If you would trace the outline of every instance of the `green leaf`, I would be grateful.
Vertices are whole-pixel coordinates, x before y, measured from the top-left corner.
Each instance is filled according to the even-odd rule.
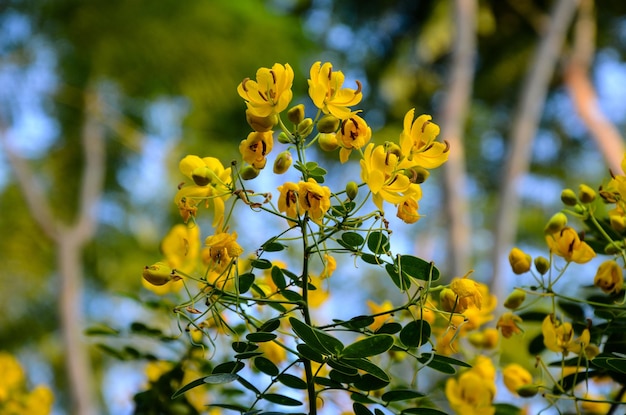
[[[364,239],[359,233],[355,232],[344,232],[341,236],[341,240],[347,244],[349,246],[354,247],[358,247],[362,245],[365,241]]]
[[[341,341],[321,330],[312,327],[290,316],[289,320],[294,332],[308,345],[314,350],[320,353],[333,355],[341,353],[344,347]]]
[[[390,249],[390,245],[388,241],[388,237],[381,232],[377,231],[371,233],[368,238],[367,243],[368,247],[372,253],[377,254],[386,254]]]
[[[430,326],[428,322],[424,320],[415,320],[417,321],[412,321],[406,324],[400,332],[399,337],[403,344],[409,347],[419,347],[425,343],[429,340],[431,334],[431,330]]]
[[[353,384],[355,388],[365,391],[369,391],[378,390],[386,387],[390,382],[383,380],[368,373],[362,375],[360,379]]]
[[[341,384],[328,378],[326,378],[317,376],[315,377],[314,378],[314,382],[319,385],[331,388],[333,388],[337,389],[342,387]]]
[[[97,324],[99,325],[89,327],[85,331],[85,335],[91,336],[95,335],[106,336],[115,336],[119,334],[119,330],[110,327],[103,324]]]
[[[379,258],[381,257],[372,254],[366,253],[361,254],[361,259],[365,262],[369,264],[376,265],[380,265],[385,263],[386,262]]]
[[[274,238],[272,238],[272,239],[263,244],[261,247],[264,251],[269,252],[278,252],[284,250],[287,246],[281,243],[277,242],[276,243]]]
[[[265,357],[259,356],[254,359],[254,366],[260,371],[270,376],[274,376],[278,375],[279,371],[278,367],[271,361]]]
[[[420,258],[409,255],[397,255],[395,262],[397,267],[402,273],[409,277],[425,281],[435,281],[439,279],[440,275],[440,271],[434,265],[432,262],[428,262]]]
[[[354,330],[358,330],[359,329],[364,328],[374,323],[375,319],[371,316],[367,315],[360,315],[351,319],[347,321],[334,320],[334,322],[339,323],[344,326]]]
[[[246,339],[251,342],[259,343],[262,342],[267,342],[273,340],[277,338],[277,335],[273,333],[261,332],[256,332],[254,333],[250,333],[246,335]]]
[[[272,280],[279,290],[282,290],[286,288],[287,284],[284,275],[282,271],[279,267],[275,266],[273,266],[271,270],[271,276]]]
[[[264,353],[262,352],[251,351],[249,352],[245,352],[236,354],[233,356],[235,359],[242,360],[251,358],[262,355]]]
[[[522,414],[522,410],[516,406],[510,404],[500,403],[495,403],[494,406],[496,410],[495,415],[520,415]]]
[[[354,402],[353,405],[353,410],[355,414],[356,415],[373,415],[373,413],[366,407],[362,404],[358,402]]]
[[[208,404],[205,406],[209,407],[213,407],[226,409],[235,411],[239,411],[240,413],[244,413],[247,409],[247,407],[231,404],[223,404],[220,403],[216,404]]]
[[[272,263],[268,260],[263,258],[258,258],[260,259],[255,259],[251,261],[251,265],[253,268],[262,269],[269,269],[272,267]]]
[[[280,318],[272,318],[263,323],[259,329],[257,330],[260,332],[271,332],[279,328],[280,324]]]
[[[288,290],[281,290],[280,293],[289,301],[298,302],[296,301],[301,301],[303,300],[302,296],[298,293],[294,291]]]
[[[254,282],[256,276],[252,273],[245,273],[239,275],[239,293],[243,294],[247,292],[250,288]]]
[[[411,390],[405,389],[398,389],[396,390],[388,391],[381,396],[381,399],[386,402],[392,402],[408,400],[424,397],[425,395],[419,392]]]
[[[298,406],[303,405],[301,401],[284,395],[272,393],[262,394],[261,398],[273,403],[280,405],[287,406]]]
[[[390,381],[389,377],[386,372],[368,360],[364,358],[353,359],[347,358],[341,358],[340,362],[357,369],[363,370],[364,371],[386,382]]]
[[[403,292],[407,290],[411,285],[411,281],[406,274],[399,272],[397,268],[394,264],[386,264],[385,269],[390,277],[393,283]]]
[[[361,379],[361,376],[357,373],[350,375],[343,373],[340,371],[334,369],[329,372],[329,377],[333,380],[339,383],[347,384],[351,384]]]
[[[224,384],[232,382],[238,379],[239,377],[238,375],[230,373],[220,373],[218,374],[212,374],[204,378],[204,383],[209,384]]]
[[[255,344],[254,344],[246,342],[242,342],[236,341],[238,342],[233,342],[231,346],[236,353],[242,353],[256,350],[259,347]]]
[[[394,334],[401,331],[403,326],[399,323],[395,322],[389,322],[384,324],[375,332],[378,334]]]
[[[461,360],[457,359],[447,356],[437,354],[433,354],[432,361],[465,367],[471,368],[471,365]],[[423,363],[431,357],[431,353],[423,353],[419,361]]]
[[[433,408],[410,408],[402,411],[401,414],[402,415],[408,414],[413,415],[447,415],[447,413]]]
[[[296,346],[299,353],[305,358],[318,363],[323,363],[325,359],[323,355],[312,348],[307,344],[301,343]]]
[[[373,400],[366,395],[360,393],[354,392],[350,395],[351,400],[355,402],[363,403],[364,404],[374,403],[377,402]]]
[[[241,362],[236,361],[232,361],[230,362],[226,362],[218,365],[214,367],[212,372],[213,374],[224,373],[236,373],[238,372],[246,366]]]
[[[187,384],[178,390],[172,395],[171,399],[175,399],[182,395],[186,392],[192,389],[206,384],[204,380],[206,378],[204,377],[195,380]]]
[[[575,321],[585,321],[585,313],[582,307],[578,304],[571,302],[561,300],[557,302],[558,307],[568,316]]]
[[[251,383],[244,378],[240,376],[238,376],[238,382],[247,389],[253,392],[257,395],[260,395],[261,392]]]
[[[289,374],[283,373],[277,377],[277,380],[284,385],[291,388],[298,389],[303,389],[301,390],[307,389],[307,384],[304,380],[299,377]]]
[[[332,368],[338,371],[347,375],[352,376],[358,374],[358,369],[354,367],[350,366],[349,366],[334,359],[329,359],[326,363]]]
[[[377,335],[372,335],[347,346],[342,351],[341,356],[351,358],[360,358],[378,355],[387,351],[393,346],[394,342],[393,336],[386,334],[379,334]]]

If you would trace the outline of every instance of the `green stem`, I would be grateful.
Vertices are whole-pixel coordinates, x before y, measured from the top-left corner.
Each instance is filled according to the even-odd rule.
[[[303,255],[303,263],[301,279],[303,304],[302,305],[302,313],[306,324],[312,326],[308,301],[308,273],[310,252],[310,248],[307,243],[308,236],[306,223],[308,220],[308,213],[304,218],[302,227]],[[311,363],[309,359],[304,358],[303,361],[307,385],[307,393],[309,404],[309,415],[316,415],[316,395]]]

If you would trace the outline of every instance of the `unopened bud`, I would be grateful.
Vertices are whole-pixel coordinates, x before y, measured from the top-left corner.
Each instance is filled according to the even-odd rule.
[[[547,234],[553,234],[559,232],[566,226],[567,222],[567,217],[563,212],[558,212],[551,217],[543,231]]]
[[[618,232],[623,232],[626,228],[626,221],[624,217],[625,216],[617,215],[609,215],[609,220],[611,227],[612,228]]]
[[[170,281],[175,275],[174,271],[168,266],[162,262],[158,262],[150,266],[146,266],[142,272],[142,276],[145,280],[151,284],[156,286],[160,286],[164,285]]]
[[[581,202],[587,204],[587,203],[591,203],[595,200],[596,196],[596,194],[595,190],[588,186],[584,184],[580,184],[582,185],[579,185],[579,195],[578,195]]]
[[[305,114],[305,108],[303,104],[299,104],[289,109],[287,113],[287,117],[293,124],[297,125],[303,121]]]
[[[293,141],[288,134],[284,132],[280,132],[277,139],[279,143],[284,144],[289,144],[293,143]]]
[[[304,118],[297,126],[297,130],[298,134],[302,137],[306,137],[312,132],[313,128],[313,122],[311,118]]]
[[[534,397],[539,391],[539,387],[535,385],[524,385],[516,390],[516,393],[521,397],[527,398]]]
[[[566,188],[568,189],[564,189],[561,193],[561,200],[565,205],[570,206],[574,206],[578,203],[578,199],[575,193],[572,189]]]
[[[241,169],[240,173],[240,177],[244,180],[250,180],[255,178],[259,175],[260,171],[260,170],[250,165],[248,165]]]
[[[547,258],[546,258],[542,256],[539,256],[534,259],[534,264],[536,269],[541,275],[545,275],[548,271],[550,268],[550,263]]]
[[[517,309],[524,302],[526,297],[526,293],[519,289],[515,289],[506,299],[503,305],[507,308],[513,310]]]
[[[527,254],[520,249],[516,247],[511,249],[509,256],[509,262],[515,274],[524,274],[530,270],[532,260],[531,256]]]
[[[279,153],[275,160],[273,167],[273,172],[276,174],[282,174],[286,172],[292,164],[292,157],[289,151],[286,150],[280,153]]]
[[[447,312],[462,312],[466,310],[460,310],[457,303],[457,295],[452,289],[448,288],[443,288],[440,293],[439,298],[442,309]]]
[[[278,122],[278,118],[276,114],[271,115],[266,117],[260,117],[253,114],[248,110],[246,110],[246,120],[253,130],[257,132],[266,132],[271,130]]]
[[[351,200],[355,199],[358,193],[358,186],[356,182],[352,181],[351,181],[346,184],[346,193],[347,197]]]
[[[206,186],[211,183],[212,183],[215,177],[215,173],[207,166],[201,166],[196,168],[192,172],[192,178],[195,184],[199,186]]]
[[[327,114],[320,119],[317,124],[317,128],[318,132],[323,133],[333,133],[337,132],[338,128],[339,128],[340,120],[336,117],[331,114]]]
[[[424,168],[420,166],[413,166],[415,167],[408,168],[404,170],[404,174],[408,177],[411,183],[420,184],[424,183],[428,179],[430,172]]]
[[[335,133],[320,133],[318,139],[318,143],[321,149],[326,152],[333,151],[339,147],[339,144]]]

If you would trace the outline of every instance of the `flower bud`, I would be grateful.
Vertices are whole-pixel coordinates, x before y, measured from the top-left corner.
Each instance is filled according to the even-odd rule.
[[[582,185],[579,185],[579,193],[578,195],[581,202],[586,204],[591,203],[595,200],[596,196],[596,192],[590,187],[584,184],[580,184]]]
[[[455,311],[458,312],[462,312],[466,310],[459,310],[457,302],[457,295],[452,289],[448,288],[443,288],[440,293],[439,300],[440,300],[440,304],[443,310],[447,312],[451,312]]]
[[[327,114],[318,121],[317,126],[318,132],[323,133],[333,133],[337,132],[340,124],[340,120],[336,117],[331,114]]]
[[[199,186],[206,186],[212,183],[215,177],[215,173],[207,166],[201,166],[194,169],[191,176],[195,184]]]
[[[420,166],[413,166],[413,167],[405,169],[403,173],[410,179],[411,183],[420,184],[424,183],[428,179],[430,172],[424,168]]]
[[[615,230],[619,232],[623,232],[626,228],[626,221],[624,217],[625,216],[617,215],[609,215],[609,220],[611,227]]]
[[[536,385],[524,385],[516,390],[516,392],[520,397],[527,398],[534,397],[539,391],[539,387]]]
[[[151,284],[156,286],[160,286],[164,285],[170,281],[175,275],[174,271],[168,266],[162,262],[158,262],[150,266],[146,266],[142,272],[142,276],[145,280]]]
[[[313,122],[311,118],[306,118],[300,122],[297,126],[297,130],[298,134],[302,137],[306,137],[312,132],[313,128]]]
[[[359,190],[357,183],[353,181],[351,181],[346,184],[346,193],[347,197],[351,200],[355,199],[358,193],[358,188]]]
[[[303,120],[305,115],[305,108],[303,104],[299,104],[289,109],[287,113],[287,117],[292,123],[296,125],[300,124]]]
[[[508,390],[512,392],[516,393],[518,389],[532,384],[532,375],[525,368],[520,365],[516,363],[511,363],[504,367],[502,372],[503,376],[503,382]]]
[[[284,144],[289,144],[293,143],[293,141],[288,134],[284,132],[280,132],[277,139],[279,143]]]
[[[534,259],[534,264],[536,269],[541,275],[545,275],[548,271],[550,268],[550,263],[547,258],[546,258],[542,256],[539,256]]]
[[[561,200],[565,205],[570,206],[574,206],[578,203],[578,199],[574,191],[573,190],[568,188],[569,189],[564,189],[561,193]]]
[[[590,343],[589,344],[585,346],[585,357],[590,360],[594,358],[598,355],[600,354],[600,352],[599,348],[596,344]]]
[[[271,130],[278,122],[278,118],[276,114],[271,115],[266,117],[260,117],[255,115],[250,112],[250,110],[246,110],[246,120],[253,130],[257,132],[266,132]]]
[[[250,180],[255,178],[259,175],[260,171],[260,170],[250,165],[248,165],[241,169],[240,173],[240,177],[244,180]]]
[[[524,302],[526,297],[526,293],[519,289],[515,289],[505,300],[503,305],[507,308],[513,310],[517,309]]]
[[[286,150],[280,153],[279,153],[275,160],[273,167],[273,172],[276,174],[282,174],[286,172],[292,164],[292,157],[289,151]]]
[[[563,212],[559,212],[554,214],[548,222],[544,229],[544,233],[549,234],[553,234],[559,232],[566,226],[567,222],[567,217]]]
[[[517,274],[521,274],[525,273],[529,271],[531,266],[531,256],[525,253],[521,249],[514,247],[510,252],[509,257],[509,261],[512,268],[513,272]]]
[[[602,291],[608,294],[615,292],[616,293],[621,292],[624,282],[623,272],[622,269],[616,261],[612,260],[607,260],[598,267],[594,280],[594,285],[602,289]]]
[[[321,149],[328,152],[333,151],[339,147],[339,144],[335,133],[320,133],[318,139],[318,143]]]

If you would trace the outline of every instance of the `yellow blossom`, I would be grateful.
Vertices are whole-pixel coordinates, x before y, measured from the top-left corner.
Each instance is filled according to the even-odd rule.
[[[161,249],[167,263],[172,269],[179,270],[188,274],[194,271],[199,262],[200,244],[200,229],[198,225],[194,223],[189,225],[183,224],[174,225],[168,233],[163,239],[161,245]]]
[[[323,280],[331,276],[336,269],[337,265],[336,263],[336,259],[332,256],[328,254],[324,254],[324,268],[320,276]]]
[[[472,305],[480,309],[482,304],[482,295],[479,289],[479,284],[475,281],[470,279],[466,276],[462,278],[454,278],[449,286],[458,297],[457,306],[462,312]]]
[[[285,348],[273,341],[265,342],[258,343],[259,349],[257,349],[265,355],[263,356],[267,358],[271,361],[276,364],[286,361],[287,357],[287,353]]]
[[[172,362],[161,360],[156,360],[154,361],[148,361],[145,368],[145,373],[148,381],[152,383],[157,382],[162,375],[168,372],[173,369],[174,365]]]
[[[30,415],[46,415],[50,414],[54,400],[54,396],[51,390],[47,387],[40,385],[38,385],[29,393],[25,396],[24,403],[24,408],[22,413]]]
[[[17,359],[12,355],[6,352],[0,352],[0,373],[3,373],[0,377],[0,402],[6,400],[12,393],[20,388],[25,381],[25,377],[23,369]]]
[[[397,217],[406,223],[411,224],[417,222],[421,217],[418,213],[418,204],[417,200],[410,198],[412,199],[407,199],[401,203],[398,204]]]
[[[495,382],[484,377],[479,372],[472,370],[468,370],[460,375],[458,379],[454,378],[449,378],[446,383],[445,388],[445,395],[449,402],[452,409],[459,415],[491,415],[495,414],[495,408],[492,404],[496,391]]]
[[[246,77],[238,86],[237,91],[241,97],[245,100],[248,110],[254,115],[258,117],[267,117],[281,112],[286,109],[291,101],[293,94],[291,90],[294,76],[293,70],[289,64],[282,65],[275,62],[271,69],[267,68],[261,68],[257,70],[256,77],[256,82]]]
[[[578,233],[572,228],[568,227],[564,227],[558,232],[546,235],[546,240],[551,252],[563,258],[569,262],[573,262],[581,264],[588,262],[595,257],[595,253],[591,247],[585,242],[580,240]]]
[[[231,233],[222,232],[206,237],[205,244],[208,249],[208,255],[212,265],[216,267],[219,270],[223,270],[231,261],[233,259],[239,256],[243,253],[243,248],[236,242],[237,238],[237,233],[235,232]]]
[[[404,156],[402,163],[402,168],[408,168],[414,166],[420,166],[427,169],[436,168],[443,164],[448,159],[449,149],[446,143],[437,142],[436,139],[440,131],[439,126],[431,121],[431,116],[427,115],[421,115],[414,120],[415,109],[411,109],[406,114],[404,120],[404,127],[400,137],[400,142],[401,151]]]
[[[367,300],[367,305],[370,310],[370,314],[375,314],[384,313],[393,309],[393,305],[390,300],[385,300],[382,304],[378,304],[371,300]],[[369,326],[370,329],[374,331],[378,330],[382,325],[390,319],[390,314],[384,314],[374,317],[374,323]]]
[[[359,149],[365,146],[370,141],[372,133],[370,128],[364,119],[355,114],[346,119],[343,121],[339,130],[336,134],[336,138],[341,146],[340,153],[340,162],[345,163],[353,149]]]
[[[239,146],[239,150],[242,156],[243,160],[257,169],[263,169],[265,166],[267,161],[266,157],[271,151],[273,147],[273,131],[268,131],[266,132],[253,132],[249,133],[246,139],[241,141]]]
[[[594,415],[601,415],[610,413],[611,405],[608,398],[587,393],[585,393],[584,398],[581,403],[581,408],[585,414]],[[601,402],[604,400],[605,402]]]
[[[503,372],[503,381],[508,390],[514,393],[522,386],[530,385],[532,382],[532,375],[525,368],[520,365],[516,363],[511,363],[504,367]]]
[[[352,113],[350,107],[359,103],[362,99],[361,84],[357,81],[357,89],[342,88],[345,77],[341,71],[333,71],[331,63],[327,62],[323,64],[318,61],[311,66],[310,73],[310,79],[308,80],[309,90],[309,95],[316,107],[322,110],[325,114],[329,113],[342,120],[349,118]]]
[[[542,327],[542,332],[544,339],[544,344],[549,350],[562,353],[566,355],[570,352],[580,354],[590,342],[590,334],[588,329],[584,329],[580,337],[575,338],[573,329],[571,324],[567,322],[560,322],[552,313],[543,320]]]
[[[519,274],[527,273],[530,269],[532,260],[531,256],[525,253],[521,249],[514,247],[510,252],[509,257],[509,261],[511,266],[514,273]]]
[[[285,213],[289,218],[293,218],[295,219],[299,217],[298,206],[298,196],[299,188],[298,184],[290,182],[286,182],[286,183],[278,187],[280,194],[278,202],[278,208],[279,212]],[[293,226],[295,222],[290,220],[290,224]]]
[[[309,178],[307,182],[300,181],[298,185],[299,191],[299,205],[304,211],[308,212],[310,218],[316,223],[321,224],[324,216],[330,207],[330,197],[331,193],[329,187],[319,185],[314,179]]]
[[[621,292],[624,282],[623,272],[621,267],[613,260],[607,260],[598,267],[594,280],[594,285],[602,289],[606,293],[617,293]]]
[[[328,288],[324,288],[324,284],[323,280],[320,276],[316,276],[310,275],[309,281],[316,289],[308,291],[308,302],[311,307],[315,308],[320,306],[329,298],[330,292]]]
[[[486,349],[495,349],[498,343],[499,337],[499,331],[495,328],[487,328],[479,332],[474,332],[468,335],[468,340],[474,347]]]
[[[523,319],[517,315],[516,315],[511,312],[506,312],[502,314],[497,323],[496,328],[500,330],[504,338],[509,338],[516,334],[523,332],[519,326]]]

